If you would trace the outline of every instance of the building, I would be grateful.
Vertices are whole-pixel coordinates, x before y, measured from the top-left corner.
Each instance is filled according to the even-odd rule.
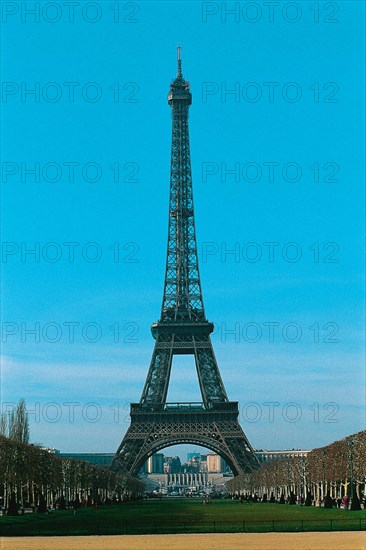
[[[56,450],[56,455],[62,458],[69,458],[77,460],[84,461],[88,462],[94,465],[103,466],[109,466],[115,453],[62,453]]]
[[[261,464],[262,463],[266,463],[271,462],[275,460],[297,458],[295,457],[302,458],[306,458],[308,453],[311,451],[307,450],[293,449],[291,450],[256,450],[255,453]]]
[[[222,457],[215,453],[209,453],[206,455],[195,452],[187,454],[187,462],[182,465],[179,457],[165,457],[163,453],[154,453],[141,468],[140,473],[151,474],[203,473],[217,474],[222,473],[226,474],[231,472],[230,468]],[[88,462],[92,464],[105,467],[110,465],[110,464],[115,453],[62,453],[57,449],[51,449],[47,448],[48,452],[53,453],[63,458],[69,458]],[[265,450],[262,449],[254,451],[261,464],[271,462],[275,460],[296,458],[294,457],[306,458],[309,450],[294,449],[290,450]]]
[[[202,471],[201,468],[201,459],[200,455],[196,455],[192,454],[192,455],[187,461],[187,462],[182,465],[182,471],[185,473],[197,473]]]
[[[155,492],[167,495],[177,496],[180,495],[201,495],[226,493],[225,483],[229,480],[228,474],[216,473],[207,473],[203,472],[193,473],[182,472],[171,474],[167,473],[161,474],[148,474],[147,479],[147,485],[151,487]]]
[[[203,455],[201,455],[200,466],[200,471],[203,472],[207,472],[207,454]]]
[[[147,473],[151,474],[154,473],[159,474],[164,472],[164,454],[160,453],[156,453],[149,457],[149,458],[147,462]]]
[[[176,473],[180,473],[181,471],[181,462],[179,456],[174,456],[176,457],[165,457],[163,469],[164,473],[172,473],[170,474]]]
[[[207,454],[207,472],[210,473],[221,473],[222,469],[222,459],[220,455],[212,453],[208,453],[210,454]]]
[[[194,453],[187,453],[187,462],[188,462],[194,458],[199,459],[201,458],[201,453],[197,452],[192,452]]]

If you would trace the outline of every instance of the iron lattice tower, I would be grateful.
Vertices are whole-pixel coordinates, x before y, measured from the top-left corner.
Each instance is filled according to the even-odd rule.
[[[168,102],[172,109],[172,136],[168,240],[164,289],[160,320],[152,325],[152,333],[155,340],[155,345],[145,385],[139,404],[131,404],[131,424],[113,459],[111,467],[136,476],[145,460],[158,450],[171,445],[183,443],[194,443],[209,448],[222,456],[230,466],[235,475],[254,470],[259,464],[254,452],[238,421],[238,402],[229,402],[220,374],[210,337],[214,327],[206,318],[202,294],[198,260],[193,199],[188,120],[188,113],[192,100],[189,83],[183,78],[179,47],[177,74],[170,86]],[[173,357],[176,354],[189,354],[194,356],[203,403],[166,403],[167,394]]]

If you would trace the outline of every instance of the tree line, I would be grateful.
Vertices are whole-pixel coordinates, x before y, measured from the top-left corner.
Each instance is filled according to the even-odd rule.
[[[43,448],[39,445],[29,444],[29,423],[25,400],[21,399],[9,414],[0,414],[0,508],[5,508],[10,515],[17,515],[19,508],[36,508],[40,511],[45,511],[57,505],[61,508],[65,507],[69,504],[83,501],[88,504],[100,504],[104,501],[121,501],[142,492],[143,483],[129,476],[123,476],[106,468],[93,465],[87,462],[58,456],[50,450]]]
[[[7,509],[9,514],[16,513],[19,508],[35,507],[44,511],[58,504],[61,508],[76,501],[80,503],[83,499],[87,504],[100,504],[104,501],[121,501],[141,492],[143,484],[137,480],[126,476],[122,476],[109,469],[93,465],[87,462],[58,456],[52,452],[37,445],[27,444],[0,435],[0,497],[2,507]]]
[[[242,474],[234,478],[227,483],[228,490],[233,494],[254,496],[263,501],[296,503],[301,502],[306,505],[322,505],[330,507],[341,501],[352,509],[360,509],[360,501],[365,500],[366,484],[366,431],[361,431],[324,447],[315,449],[309,452],[306,457],[296,457],[289,459],[276,460],[263,465],[258,470],[251,474]]]

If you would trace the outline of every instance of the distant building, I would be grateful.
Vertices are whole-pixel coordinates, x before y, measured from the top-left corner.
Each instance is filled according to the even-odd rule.
[[[255,453],[260,463],[264,463],[271,462],[276,460],[285,459],[289,459],[298,457],[301,458],[306,458],[308,453],[311,451],[307,450],[293,449],[291,450],[255,450]]]
[[[217,473],[209,473],[201,472],[195,473],[179,472],[181,473],[148,474],[147,479],[155,489],[152,489],[162,494],[181,495],[193,494],[198,495],[223,493],[227,492],[225,485],[229,477],[227,474]]]
[[[149,458],[147,462],[147,473],[151,474],[154,473],[159,474],[164,472],[164,454],[160,453],[156,453],[149,457]]]
[[[163,469],[164,473],[180,473],[181,471],[181,462],[179,456],[174,456],[176,457],[165,457],[165,459]]]
[[[221,462],[221,472],[224,473],[231,473],[231,469],[230,467],[224,459],[222,457]]]
[[[57,456],[65,458],[69,458],[82,461],[85,461],[95,465],[102,466],[109,466],[115,453],[64,453],[56,452]]]
[[[201,461],[200,456],[194,455],[182,465],[182,472],[187,473],[196,473],[201,472]]]
[[[201,455],[200,470],[202,472],[207,472],[207,454],[203,455]]]
[[[210,454],[207,454],[207,472],[210,473],[221,473],[222,467],[222,460],[220,455],[212,453],[208,453]]]
[[[194,452],[192,453],[187,453],[187,462],[188,462],[194,458],[199,459],[201,458],[201,454],[198,452]]]
[[[154,474],[197,473],[209,473],[214,474],[223,473],[225,474],[231,472],[230,468],[223,458],[219,455],[215,453],[202,454],[196,452],[187,454],[187,462],[182,465],[178,456],[172,457],[165,457],[163,453],[154,453],[142,467],[140,473]],[[95,465],[107,467],[111,463],[114,453],[61,453],[58,449],[48,448],[43,448],[47,451],[63,458],[69,458],[88,462]],[[294,457],[306,458],[309,450],[294,449],[290,450],[265,450],[261,449],[254,451],[260,463],[268,463],[275,460],[296,458]]]

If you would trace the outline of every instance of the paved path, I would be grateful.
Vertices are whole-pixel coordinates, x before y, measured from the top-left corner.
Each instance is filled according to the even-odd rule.
[[[330,532],[322,533],[312,532],[310,533],[221,534],[154,535],[126,536],[44,537],[12,537],[2,538],[0,542],[0,550],[138,550],[186,550],[190,548],[196,550],[315,550],[366,550],[366,532]]]

